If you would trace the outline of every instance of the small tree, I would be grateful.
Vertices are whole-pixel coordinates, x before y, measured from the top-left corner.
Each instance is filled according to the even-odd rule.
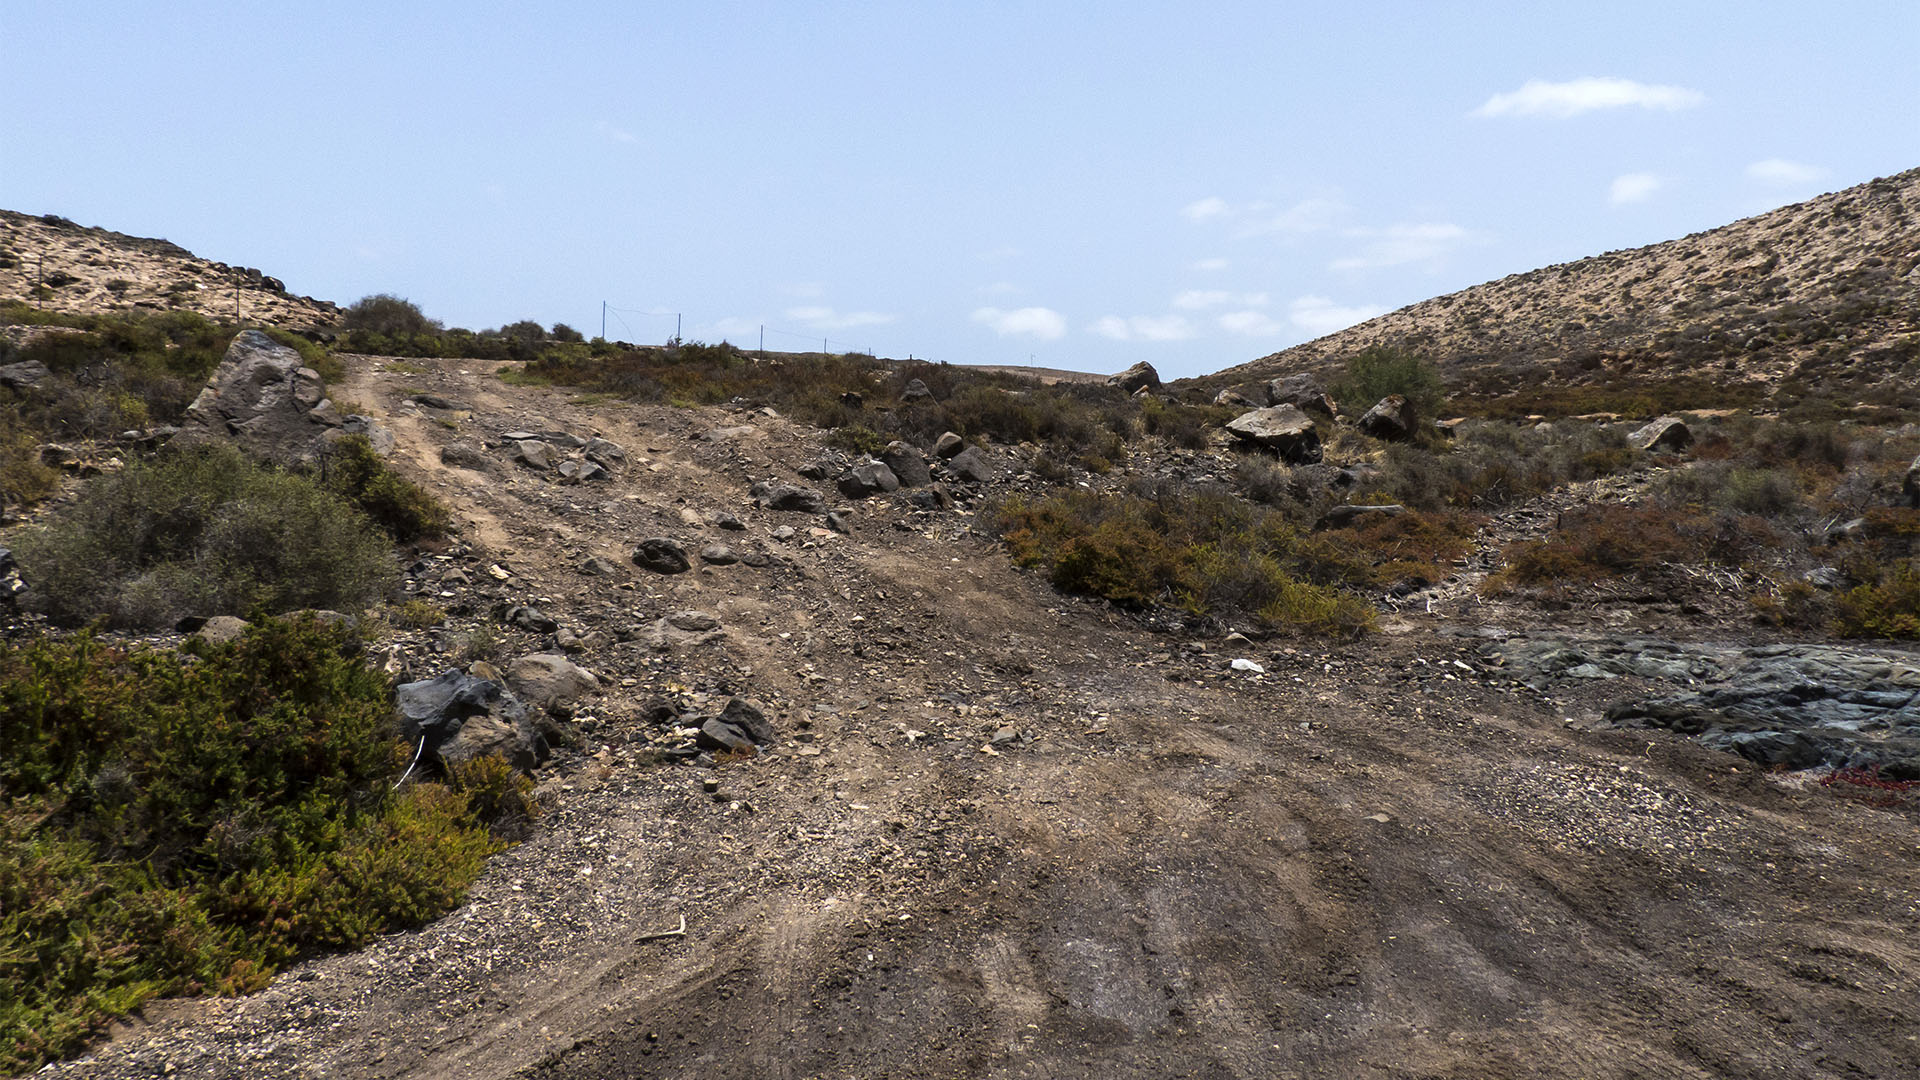
[[[1376,345],[1363,350],[1348,361],[1346,373],[1331,386],[1331,393],[1346,411],[1363,411],[1387,396],[1397,394],[1405,398],[1412,412],[1419,417],[1434,417],[1443,403],[1443,387],[1437,371],[1432,363],[1418,354],[1394,346]]]
[[[581,332],[564,323],[555,323],[551,330],[550,335],[553,340],[561,342],[580,342],[585,339]]]
[[[342,321],[342,328],[349,331],[364,331],[387,335],[408,335],[440,330],[440,324],[435,320],[429,319],[415,303],[397,296],[383,293],[364,297],[344,310]]]

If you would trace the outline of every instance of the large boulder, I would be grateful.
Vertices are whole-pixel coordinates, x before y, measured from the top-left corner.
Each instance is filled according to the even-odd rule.
[[[1227,423],[1226,430],[1240,440],[1274,451],[1283,459],[1294,464],[1316,464],[1322,459],[1322,449],[1316,422],[1299,409],[1291,405],[1281,405],[1249,411]]]
[[[490,754],[499,754],[521,771],[529,771],[547,758],[549,750],[545,736],[531,722],[525,705],[498,682],[450,669],[434,679],[403,684],[394,691],[401,735],[410,741],[424,740],[419,757],[443,767]]]
[[[957,480],[975,483],[989,483],[998,477],[998,468],[976,447],[969,446],[960,451],[946,462],[946,467],[950,475]]]
[[[1916,457],[1904,474],[1902,488],[1902,493],[1910,508],[1920,508],[1920,457]]]
[[[1390,394],[1379,401],[1360,418],[1357,425],[1361,432],[1371,437],[1385,441],[1403,441],[1411,438],[1415,432],[1413,411],[1403,395]]]
[[[1156,371],[1150,363],[1142,361],[1121,372],[1109,377],[1106,385],[1119,387],[1130,395],[1144,389],[1154,388],[1161,385],[1161,380]]]
[[[1319,413],[1330,420],[1337,415],[1337,405],[1314,376],[1303,372],[1270,381],[1266,387],[1266,396],[1269,405],[1291,405],[1303,411]]]
[[[1661,417],[1627,435],[1626,440],[1629,446],[1642,451],[1680,451],[1691,445],[1693,438],[1691,431],[1685,423],[1676,417]]]
[[[209,381],[187,411],[183,434],[189,442],[210,437],[229,439],[256,456],[284,465],[310,465],[317,461],[329,443],[345,434],[365,434],[376,447],[391,446],[391,435],[364,417],[339,418],[323,406],[326,400],[324,383],[318,373],[307,367],[298,352],[280,344],[256,329],[237,334]]]
[[[691,569],[691,561],[682,546],[671,538],[655,537],[642,540],[632,555],[632,562],[641,568],[667,575],[682,573]]]
[[[917,448],[903,441],[890,442],[880,456],[880,460],[894,475],[901,486],[911,488],[924,487],[932,482],[929,468],[926,459]]]
[[[837,485],[841,493],[848,498],[861,498],[898,490],[901,485],[899,480],[885,464],[871,463],[852,467],[838,479]]]
[[[509,686],[528,704],[541,708],[567,703],[599,689],[599,681],[592,673],[562,655],[551,653],[540,653],[521,657],[510,662],[505,670]]]
[[[825,498],[819,491],[790,484],[772,484],[756,495],[771,510],[817,514],[825,511]]]

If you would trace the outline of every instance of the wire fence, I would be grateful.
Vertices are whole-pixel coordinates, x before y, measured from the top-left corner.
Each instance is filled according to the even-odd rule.
[[[637,321],[641,319],[673,320],[674,329],[671,337],[663,338],[666,344],[681,342],[684,323],[684,312],[620,308],[603,301],[601,337],[606,339],[609,320],[618,325],[630,340],[638,341],[642,338],[624,316],[633,316]],[[821,354],[850,353],[877,355],[871,346],[837,340],[828,336],[760,324],[757,328],[759,334],[758,351],[765,353],[767,335],[811,344],[818,341]],[[787,349],[788,352],[812,352],[812,349]],[[909,354],[909,359],[925,359]]]

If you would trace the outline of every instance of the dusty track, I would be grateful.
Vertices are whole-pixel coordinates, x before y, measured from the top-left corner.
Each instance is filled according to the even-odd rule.
[[[915,515],[878,499],[861,506],[852,536],[772,550],[787,561],[619,583],[578,578],[569,567],[588,552],[619,560],[647,534],[710,535],[680,511],[738,512],[756,543],[775,525],[813,522],[747,508],[747,484],[809,460],[805,429],[756,418],[756,434],[714,444],[688,438],[741,417],[572,403],[563,391],[509,389],[479,368],[407,375],[362,364],[344,395],[393,418],[404,462],[438,486],[525,590],[563,619],[644,618],[695,605],[722,615],[729,638],[664,660],[620,647],[582,661],[610,679],[584,756],[547,781],[555,809],[536,838],[497,859],[465,909],[359,954],[311,960],[251,999],[167,1004],[61,1075],[237,1077],[1896,1077],[1920,1075],[1919,833],[1907,813],[1846,801],[1675,739],[1588,731],[1600,702],[1521,694],[1478,663],[1469,618],[1412,614],[1356,647],[1273,641],[1252,647],[1267,675],[1229,675],[1230,651],[1197,652],[1017,573],[959,517]],[[647,765],[626,749],[647,699],[674,687],[760,696],[777,706],[785,739],[773,753],[718,769],[727,803],[701,793],[699,770]],[[641,458],[610,489],[560,488],[523,474],[490,479],[439,465],[442,441],[539,424],[605,432]],[[416,388],[475,403],[457,433],[398,406]],[[1026,737],[987,754],[986,735],[1005,724]],[[686,916],[687,936],[636,941]]]

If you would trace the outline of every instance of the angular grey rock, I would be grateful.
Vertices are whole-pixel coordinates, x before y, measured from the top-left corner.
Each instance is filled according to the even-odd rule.
[[[831,511],[826,516],[826,524],[832,531],[844,534],[852,534],[852,528],[845,515],[838,511]]]
[[[942,459],[949,459],[960,453],[967,446],[965,441],[959,434],[949,431],[941,434],[935,442],[933,448],[933,452],[936,457]]]
[[[610,470],[625,462],[627,458],[626,450],[618,443],[599,437],[595,437],[586,441],[581,449],[584,456],[590,460]]]
[[[642,568],[661,574],[677,574],[691,569],[691,562],[684,549],[674,540],[662,536],[643,540],[633,553],[632,561]]]
[[[612,561],[596,556],[588,558],[581,563],[579,569],[581,573],[588,576],[612,578],[621,576],[621,569]]]
[[[724,513],[714,516],[713,524],[720,529],[731,531],[741,531],[747,528],[746,524],[735,515]]]
[[[898,478],[885,464],[871,463],[853,467],[838,479],[837,486],[841,493],[848,498],[863,498],[878,494],[895,491],[901,486]]]
[[[1235,387],[1227,387],[1216,394],[1213,400],[1213,404],[1223,406],[1236,406],[1243,407],[1254,406],[1258,404]]]
[[[557,629],[558,623],[535,606],[523,605],[514,605],[507,610],[504,620],[510,626],[533,633],[552,633]]]
[[[38,360],[28,360],[0,366],[0,385],[16,391],[32,386],[50,375],[49,369]]]
[[[782,525],[773,529],[770,534],[771,538],[777,541],[785,542],[794,538],[796,534],[796,530],[790,526]]]
[[[246,330],[236,336],[206,385],[187,411],[188,438],[214,436],[230,438],[255,455],[282,465],[311,465],[317,460],[323,446],[316,438],[325,425],[308,415],[325,397],[323,384],[295,350],[279,344],[258,330]]]
[[[1411,437],[1414,431],[1412,412],[1405,398],[1397,394],[1391,394],[1383,398],[1361,417],[1357,425],[1362,433],[1384,441],[1403,441]]]
[[[449,466],[478,472],[491,473],[497,470],[497,465],[478,444],[470,441],[460,440],[443,447],[440,453],[442,463]]]
[[[520,657],[508,663],[506,673],[509,685],[523,701],[539,709],[567,703],[599,690],[599,681],[593,674],[562,655],[553,653],[540,653]]]
[[[538,433],[538,438],[554,446],[570,450],[581,449],[587,444],[586,440],[567,432],[559,430],[548,430]]]
[[[703,547],[700,552],[700,558],[707,564],[719,566],[732,565],[740,561],[739,556],[729,547],[723,544],[713,543]]]
[[[934,396],[924,381],[918,378],[910,379],[903,389],[901,396],[903,401],[911,402],[930,399]]]
[[[968,482],[985,483],[993,481],[998,475],[998,470],[981,452],[978,447],[969,446],[945,462],[946,467],[955,478]]]
[[[1305,373],[1298,373],[1269,381],[1266,387],[1266,397],[1270,405],[1291,405],[1304,411],[1318,413],[1330,420],[1337,415],[1337,405],[1313,375]]]
[[[612,478],[608,470],[592,460],[581,458],[562,461],[558,466],[556,471],[562,483],[574,484],[607,481]]]
[[[506,447],[510,459],[521,465],[540,471],[546,471],[552,467],[554,456],[552,448],[544,441],[523,439],[509,442]]]
[[[951,495],[943,485],[933,485],[928,487],[916,490],[909,495],[909,502],[918,509],[929,511],[938,511],[953,508],[954,501]]]
[[[407,400],[419,406],[443,411],[466,412],[471,412],[473,407],[470,403],[427,393],[411,395]]]
[[[525,705],[497,682],[450,669],[434,679],[402,684],[394,693],[402,736],[411,741],[424,739],[422,757],[443,766],[498,752],[521,771],[530,771],[549,755],[545,738],[529,721]]]
[[[1632,448],[1643,451],[1680,451],[1691,445],[1693,438],[1691,431],[1683,421],[1674,417],[1661,417],[1627,435],[1625,440]]]
[[[1225,425],[1227,431],[1238,439],[1276,452],[1282,459],[1294,464],[1307,465],[1319,463],[1323,453],[1316,422],[1297,407],[1289,404],[1253,410],[1236,417]]]
[[[250,626],[247,621],[233,616],[220,615],[209,618],[192,632],[191,636],[212,644],[224,644],[240,638]]]
[[[879,459],[893,474],[901,486],[911,488],[924,487],[932,482],[927,461],[917,448],[903,441],[895,441],[888,444]]]
[[[1159,387],[1162,384],[1157,372],[1150,363],[1142,361],[1117,374],[1110,376],[1107,380],[1107,385],[1119,387],[1128,394],[1134,394],[1141,390]]]
[[[777,484],[770,488],[765,498],[765,505],[774,510],[817,514],[825,510],[824,496],[819,491],[786,484]]]
[[[700,436],[700,440],[711,443],[716,443],[734,441],[756,433],[757,429],[748,424],[735,426],[710,429]]]
[[[709,613],[697,610],[686,610],[668,614],[664,619],[670,626],[683,631],[696,633],[714,630],[720,628],[720,620]]]

